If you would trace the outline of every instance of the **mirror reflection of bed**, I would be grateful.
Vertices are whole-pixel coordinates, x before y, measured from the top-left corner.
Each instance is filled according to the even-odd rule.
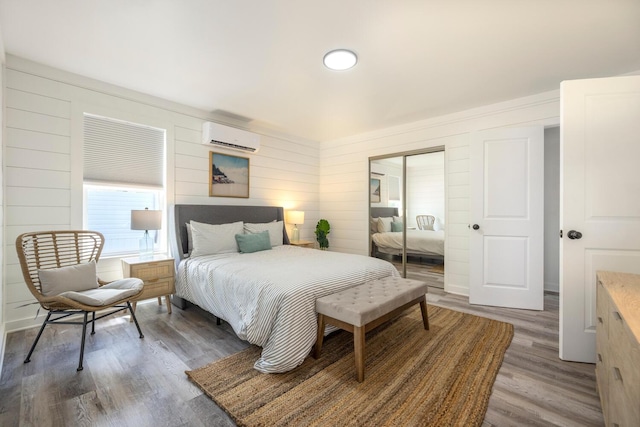
[[[423,229],[419,229],[415,223],[409,220],[407,227],[407,278],[424,281],[431,286],[444,288],[444,230]],[[371,256],[392,262],[402,273],[402,246],[403,242],[402,229],[402,218],[398,214],[398,208],[382,207],[371,207]]]
[[[393,262],[402,275],[403,269],[403,225],[406,220],[406,243],[407,247],[406,268],[406,277],[427,282],[431,286],[444,288],[444,211],[445,207],[444,182],[444,151],[441,150],[419,153],[398,154],[388,157],[370,159],[371,178],[379,180],[379,197],[371,197],[370,214],[370,255]],[[402,216],[405,208],[406,219]]]

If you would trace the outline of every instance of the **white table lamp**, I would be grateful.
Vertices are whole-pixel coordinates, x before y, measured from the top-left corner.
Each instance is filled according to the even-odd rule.
[[[149,259],[153,257],[154,249],[154,242],[147,231],[152,230],[157,230],[161,229],[162,215],[162,211],[158,210],[150,210],[146,207],[145,210],[131,210],[131,230],[144,230],[145,232],[143,237],[140,241],[140,258],[145,259]]]
[[[294,224],[294,227],[292,231],[292,236],[291,240],[295,242],[300,240],[299,230],[296,225],[300,225],[304,224],[304,211],[288,211],[287,220],[288,224]]]

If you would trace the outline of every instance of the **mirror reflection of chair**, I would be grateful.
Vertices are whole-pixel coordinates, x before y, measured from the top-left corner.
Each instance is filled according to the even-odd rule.
[[[21,234],[16,240],[16,248],[24,279],[27,286],[42,308],[48,312],[24,362],[28,363],[46,325],[55,323],[62,324],[75,324],[83,326],[78,371],[82,370],[87,325],[91,323],[91,335],[95,334],[95,321],[102,318],[124,310],[128,310],[138,330],[140,338],[144,337],[129,301],[141,294],[143,289],[143,281],[135,278],[121,279],[109,283],[101,281],[96,275],[96,266],[104,245],[104,237],[100,232],[78,230],[80,231],[46,231]],[[69,316],[82,315],[82,320],[74,320]],[[96,311],[108,310],[96,317]],[[91,319],[87,318],[90,312]]]
[[[417,215],[416,217],[417,225],[420,230],[434,230],[435,216],[431,215]]]

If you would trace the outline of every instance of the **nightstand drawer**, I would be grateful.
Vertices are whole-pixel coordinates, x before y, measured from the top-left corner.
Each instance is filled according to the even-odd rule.
[[[173,294],[175,291],[174,286],[174,282],[173,278],[165,278],[151,281],[145,281],[143,292],[140,296],[134,299],[133,301],[138,301],[151,298]]]
[[[146,263],[131,265],[130,276],[139,278],[146,282],[149,282],[163,278],[173,277],[174,272],[173,261],[164,261],[160,262]]]

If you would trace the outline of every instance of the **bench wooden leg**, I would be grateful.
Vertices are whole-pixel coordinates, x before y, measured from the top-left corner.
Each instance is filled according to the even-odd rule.
[[[324,335],[325,323],[324,315],[318,313],[318,325],[317,338],[316,343],[314,348],[313,357],[318,360],[323,342]]]
[[[426,298],[421,301],[420,300],[420,305],[422,316],[424,327],[425,330],[429,330],[429,323],[427,309]]]
[[[355,362],[357,374],[357,378],[358,382],[362,382],[364,379],[364,369],[365,347],[365,327],[363,326],[359,327],[354,325],[354,340]]]

